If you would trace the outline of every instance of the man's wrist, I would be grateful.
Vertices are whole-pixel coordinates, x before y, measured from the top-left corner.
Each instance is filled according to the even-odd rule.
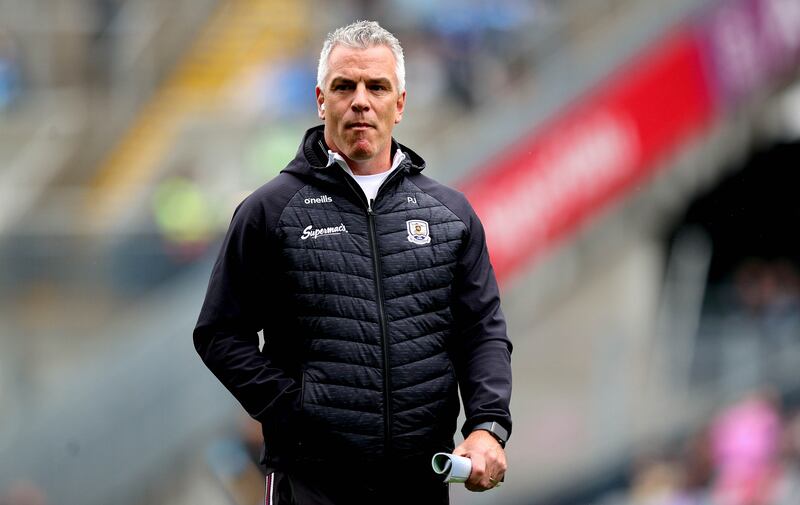
[[[482,422],[473,427],[472,432],[480,430],[486,431],[496,439],[504,449],[508,439],[509,433],[503,426],[496,422]]]

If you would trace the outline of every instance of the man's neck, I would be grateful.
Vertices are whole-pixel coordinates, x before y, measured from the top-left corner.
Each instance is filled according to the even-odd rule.
[[[324,137],[324,148],[336,153],[344,159],[353,174],[358,175],[373,175],[388,171],[391,168],[393,159],[391,145],[382,153],[368,160],[362,161],[352,160],[342,152],[328,139]]]
[[[391,167],[391,158],[388,152],[384,155],[377,156],[362,162],[351,159],[339,151],[338,153],[345,161],[355,175],[374,175],[388,171]]]

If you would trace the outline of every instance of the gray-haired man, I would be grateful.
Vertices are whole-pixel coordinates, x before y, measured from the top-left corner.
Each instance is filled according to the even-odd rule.
[[[264,464],[268,473],[268,503],[327,504],[380,503],[448,503],[448,488],[431,469],[431,455],[443,451],[469,457],[473,465],[467,488],[479,492],[498,486],[507,471],[504,446],[510,432],[511,349],[480,222],[463,195],[422,175],[424,160],[392,139],[392,130],[402,117],[406,100],[403,52],[396,38],[376,23],[360,21],[330,33],[320,56],[316,97],[319,117],[325,124],[308,130],[293,161],[274,179],[254,192],[237,208],[217,261],[194,335],[195,346],[206,364],[254,418],[262,422],[265,441]],[[464,443],[452,448],[459,406],[457,390],[459,386],[465,408]],[[259,352],[257,331],[264,330],[265,347]]]

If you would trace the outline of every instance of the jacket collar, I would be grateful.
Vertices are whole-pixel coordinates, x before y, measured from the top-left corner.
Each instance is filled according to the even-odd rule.
[[[295,157],[282,171],[304,177],[320,177],[327,178],[332,170],[328,163],[328,148],[324,140],[324,125],[318,125],[307,130],[299,147]],[[397,170],[403,170],[413,174],[421,172],[425,167],[424,159],[407,147],[399,143],[393,137],[392,142],[392,158],[398,148],[405,154],[405,158],[400,164]],[[333,168],[339,169],[334,164]]]

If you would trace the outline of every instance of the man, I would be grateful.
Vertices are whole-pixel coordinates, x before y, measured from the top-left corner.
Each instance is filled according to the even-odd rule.
[[[448,503],[448,488],[431,469],[431,455],[443,451],[470,457],[473,470],[465,486],[474,491],[490,490],[503,480],[507,466],[503,447],[510,431],[511,349],[480,222],[463,195],[422,175],[424,160],[392,139],[392,129],[402,118],[406,97],[403,52],[396,38],[374,22],[361,21],[339,29],[328,36],[320,55],[316,99],[322,126],[308,130],[293,161],[273,180],[254,192],[237,208],[215,266],[194,336],[195,347],[208,367],[263,427],[268,491],[275,503],[321,504],[386,503]],[[464,443],[452,450],[458,410],[458,385],[465,407]],[[263,330],[263,349],[259,352],[257,332]]]

